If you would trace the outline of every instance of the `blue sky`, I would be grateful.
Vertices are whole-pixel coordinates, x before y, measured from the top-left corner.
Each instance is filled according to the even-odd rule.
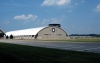
[[[18,30],[23,29],[32,28],[44,26],[48,26],[48,24],[53,24],[51,23],[57,24],[61,24],[63,29],[69,34],[89,34],[87,33],[92,34],[92,33],[95,34],[100,34],[100,0],[0,0],[0,29],[1,29],[5,32],[14,30]]]

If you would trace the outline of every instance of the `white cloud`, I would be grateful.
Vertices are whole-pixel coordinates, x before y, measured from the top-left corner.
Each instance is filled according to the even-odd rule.
[[[96,7],[95,11],[100,12],[100,5],[99,3]]]
[[[42,24],[49,23],[47,24],[52,23],[59,23],[58,19],[56,18],[51,18],[49,19],[43,19]]]
[[[72,0],[44,0],[44,2],[40,5],[43,6],[47,6],[56,5],[61,6],[66,5],[72,2],[70,1]]]
[[[44,25],[42,26],[49,24],[60,24],[65,20],[65,16],[61,16],[60,18],[56,18],[44,19],[41,21],[37,22],[37,25]]]
[[[30,14],[28,15],[19,15],[14,17],[14,19],[21,20],[34,20],[38,17],[35,15]]]

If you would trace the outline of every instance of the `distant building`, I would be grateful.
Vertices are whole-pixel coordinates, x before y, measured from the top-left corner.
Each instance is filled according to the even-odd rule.
[[[3,38],[5,34],[1,29],[0,32],[0,38]]]
[[[13,35],[15,39],[35,39],[48,40],[55,40],[60,39],[58,40],[67,39],[68,35],[62,28],[61,30],[61,25],[59,24],[49,24],[49,26],[45,27],[33,28],[20,30],[12,31],[7,32],[6,35],[7,36]]]

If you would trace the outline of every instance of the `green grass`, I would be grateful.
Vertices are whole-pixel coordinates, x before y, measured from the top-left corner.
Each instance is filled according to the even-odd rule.
[[[0,63],[9,63],[7,62],[12,63],[100,63],[100,54],[95,53],[83,52],[69,51],[55,49],[43,48],[37,47],[27,46],[17,45],[4,43],[0,43]]]

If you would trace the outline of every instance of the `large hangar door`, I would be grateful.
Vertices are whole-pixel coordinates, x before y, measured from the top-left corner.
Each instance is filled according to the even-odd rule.
[[[51,38],[51,34],[43,34],[46,36],[44,38],[48,40],[49,39]]]
[[[61,34],[53,34],[52,37],[52,39],[57,40],[57,39],[61,39],[62,35],[61,37]]]

